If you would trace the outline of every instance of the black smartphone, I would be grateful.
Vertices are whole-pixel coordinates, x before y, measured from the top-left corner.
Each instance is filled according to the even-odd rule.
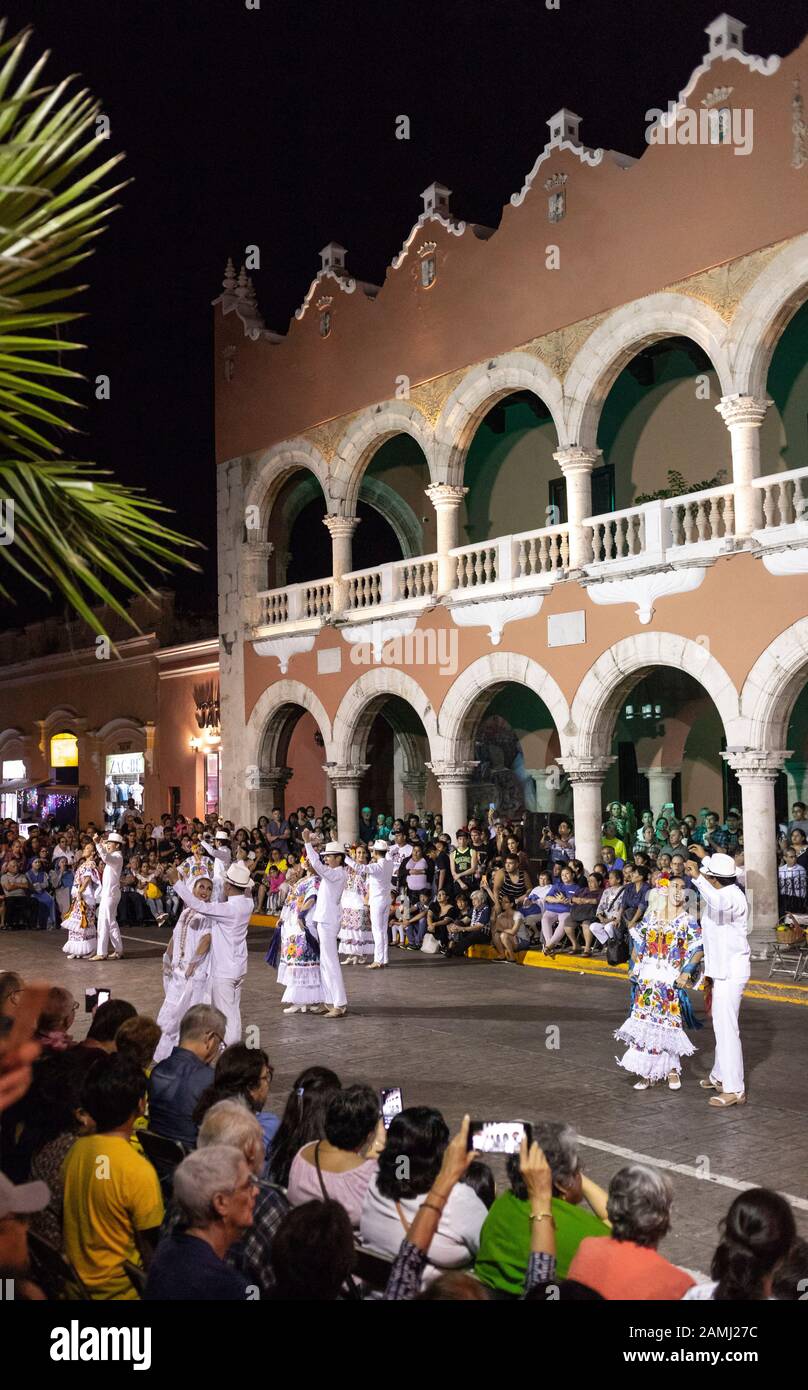
[[[103,988],[89,988],[85,990],[85,1010],[88,1014],[92,1013],[95,1008],[108,1001],[111,996],[111,990]]]
[[[403,1111],[403,1094],[400,1086],[380,1089],[380,1102],[381,1114],[385,1130],[389,1129],[392,1119]]]
[[[522,1139],[526,1138],[529,1147],[532,1142],[532,1126],[525,1121],[497,1122],[471,1121],[469,1126],[468,1149],[480,1153],[519,1154],[521,1147]]]

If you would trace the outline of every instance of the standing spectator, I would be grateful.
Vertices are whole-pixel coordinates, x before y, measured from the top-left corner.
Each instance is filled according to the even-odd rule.
[[[808,909],[808,874],[804,866],[797,862],[797,851],[793,846],[785,849],[782,863],[778,869],[779,907],[780,914],[792,913],[805,914]]]
[[[125,1272],[124,1261],[141,1265],[141,1241],[154,1242],[163,1218],[163,1204],[157,1175],[151,1164],[136,1152],[130,1141],[136,1118],[143,1112],[147,1084],[143,1071],[128,1058],[121,1056],[99,1057],[87,1075],[82,1091],[82,1105],[96,1125],[96,1132],[78,1138],[68,1152],[63,1169],[63,1224],[65,1253],[93,1299],[134,1300],[137,1295]]]

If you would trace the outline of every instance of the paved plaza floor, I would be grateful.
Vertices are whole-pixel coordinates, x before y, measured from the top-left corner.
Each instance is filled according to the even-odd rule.
[[[708,1072],[713,1046],[711,1026],[692,1036],[699,1051],[685,1066],[682,1090],[632,1091],[632,1078],[614,1063],[623,1050],[611,1036],[628,1013],[628,988],[624,979],[499,964],[486,960],[446,960],[393,949],[388,970],[345,969],[350,1013],[342,1020],[283,1014],[274,971],[263,962],[270,932],[254,928],[249,935],[250,964],[242,1002],[243,1025],[255,1025],[276,1071],[268,1105],[279,1111],[296,1073],[315,1062],[335,1068],[344,1082],[365,1080],[375,1087],[400,1084],[406,1104],[430,1104],[440,1108],[453,1129],[466,1111],[478,1119],[548,1118],[569,1121],[580,1134],[584,1168],[603,1185],[623,1162],[640,1157],[667,1167],[675,1190],[673,1229],[662,1247],[672,1260],[707,1272],[719,1222],[740,1187],[761,1184],[773,1187],[793,1199],[800,1231],[808,1237],[808,1011],[799,1005],[752,998],[744,1001],[741,1014],[749,1103],[726,1111],[713,1111],[696,1082]],[[69,986],[82,1004],[86,986],[103,984],[144,1012],[156,1015],[162,1000],[161,955],[169,932],[154,927],[126,931],[124,961],[93,964],[67,961],[61,951],[63,932],[1,934],[0,967]],[[504,1160],[492,1159],[499,1187],[505,1183]],[[84,1012],[78,1014],[76,1037],[87,1029]]]

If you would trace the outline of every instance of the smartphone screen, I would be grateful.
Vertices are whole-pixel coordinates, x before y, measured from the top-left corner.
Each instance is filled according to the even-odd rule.
[[[471,1121],[469,1128],[469,1149],[482,1153],[519,1154],[522,1140],[525,1136],[529,1145],[532,1141],[532,1126],[524,1121],[502,1122]]]
[[[97,992],[97,1004],[99,1007],[109,1000],[111,996],[111,990],[109,989],[99,988]]]
[[[381,1113],[385,1130],[389,1129],[392,1119],[403,1111],[403,1095],[400,1087],[382,1088],[380,1094]]]

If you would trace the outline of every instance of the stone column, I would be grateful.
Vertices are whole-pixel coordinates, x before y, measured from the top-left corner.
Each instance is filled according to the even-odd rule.
[[[592,514],[592,497],[591,476],[593,468],[601,462],[602,454],[600,450],[571,446],[557,450],[553,456],[564,474],[567,503],[567,518],[569,526],[569,571],[581,570],[583,565],[592,561],[591,540],[581,524],[584,519]]]
[[[407,772],[402,779],[402,786],[404,791],[408,792],[413,802],[416,811],[419,815],[423,814],[425,803],[426,784],[427,780],[426,771]]]
[[[567,775],[573,790],[573,818],[576,855],[582,862],[587,873],[602,856],[603,786],[607,772],[616,759],[614,755],[582,757],[570,755],[556,760]]]
[[[467,823],[468,815],[468,790],[474,769],[478,766],[477,762],[467,761],[455,765],[444,762],[427,763],[426,767],[433,771],[441,791],[443,827],[445,833],[451,835],[453,840],[459,827]]]
[[[144,757],[144,775],[143,814],[144,818],[159,822],[159,817],[165,807],[160,804],[160,789],[157,758],[157,725],[152,721],[147,721],[143,727],[145,740]]]
[[[760,427],[772,402],[768,399],[738,394],[722,398],[715,408],[721,415],[730,432],[733,482],[735,489],[734,504],[735,534],[738,539],[748,538],[754,530],[762,526],[762,490],[751,486],[752,480],[760,476]]]
[[[650,807],[655,816],[659,815],[663,806],[672,801],[672,784],[676,775],[681,772],[681,768],[658,766],[637,769],[648,779],[649,789],[649,801]]]
[[[460,507],[469,488],[462,486],[443,483],[430,485],[425,491],[436,511],[437,528],[438,576],[437,594],[442,597],[455,588],[457,583],[456,570],[456,558],[451,556],[449,552],[459,545]]]
[[[359,838],[359,787],[370,765],[362,764],[349,765],[325,764],[324,768],[335,791],[337,826],[337,837],[341,843],[352,844]]]
[[[273,807],[279,807],[282,813],[285,813],[285,788],[293,776],[293,769],[284,766],[280,768],[276,766],[263,770],[262,775],[265,780],[264,784],[269,790],[271,794],[271,803],[268,811],[260,813],[269,815]]]
[[[332,542],[332,571],[333,585],[332,612],[336,615],[343,612],[347,603],[347,591],[342,577],[353,569],[352,548],[352,537],[360,519],[355,516],[339,516],[329,515],[323,518],[323,523],[330,533]]]
[[[247,530],[247,539],[242,548],[242,571],[246,594],[252,594],[267,590],[269,586],[269,562],[275,548],[273,543],[262,538],[258,530]]]
[[[765,958],[767,944],[772,938],[777,919],[778,900],[777,853],[777,830],[774,789],[778,776],[790,754],[785,750],[767,751],[746,749],[738,753],[721,754],[736,773],[742,792],[744,863],[746,874],[746,892],[750,907],[749,936],[753,958]]]
[[[275,769],[269,771],[254,766],[248,767],[245,779],[245,785],[247,793],[247,811],[248,819],[245,823],[251,827],[257,825],[258,818],[263,815],[269,816],[272,808],[277,803],[275,798],[276,784],[272,780],[272,773]]]

